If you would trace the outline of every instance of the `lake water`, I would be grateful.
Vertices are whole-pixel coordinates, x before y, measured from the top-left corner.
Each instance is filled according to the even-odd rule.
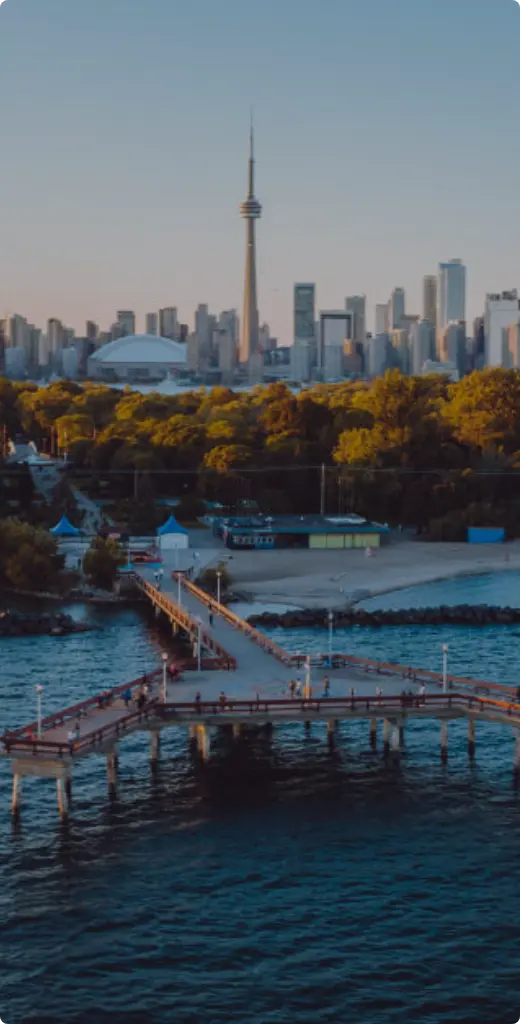
[[[369,750],[366,724],[342,726],[336,752],[330,753],[320,726],[308,738],[298,726],[278,730],[273,739],[216,748],[207,766],[190,758],[186,738],[165,734],[158,771],[150,772],[145,738],[131,737],[121,746],[119,796],[107,799],[104,760],[92,758],[77,767],[70,823],[59,824],[53,781],[25,780],[21,823],[15,828],[9,818],[10,776],[7,764],[0,762],[0,1017],[4,1024],[231,1024],[513,1024],[520,1016],[520,928],[518,910],[520,827],[520,796],[512,780],[512,735],[487,724],[477,728],[477,760],[468,761],[464,725],[451,724],[449,764],[440,764],[438,729],[433,722],[410,725],[400,761]],[[138,610],[77,607],[69,610],[96,625],[97,631],[70,637],[0,640],[1,729],[34,718],[34,683],[43,682],[48,712],[156,666],[162,645]],[[512,626],[482,628],[343,630],[334,634],[334,648],[440,669],[440,643],[449,642],[451,671],[520,682],[517,654],[520,630]],[[480,580],[460,580],[378,599],[377,606],[471,602],[518,604],[520,577],[507,574]],[[327,649],[326,632],[274,634],[293,650]]]

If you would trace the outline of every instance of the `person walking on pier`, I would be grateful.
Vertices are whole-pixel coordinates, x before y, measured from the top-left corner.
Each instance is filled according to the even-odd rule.
[[[209,625],[212,629],[214,620],[213,609],[211,603],[209,605],[208,619]]]
[[[325,698],[329,698],[330,688],[330,681],[328,676],[325,676],[323,680],[323,694]]]
[[[289,683],[289,694],[292,700],[293,697],[294,699],[295,694],[296,684],[295,680],[291,679]]]
[[[297,678],[295,684],[295,692],[297,697],[301,696],[302,686],[300,678]]]

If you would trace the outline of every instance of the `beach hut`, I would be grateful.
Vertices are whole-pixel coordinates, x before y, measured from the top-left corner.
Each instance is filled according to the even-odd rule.
[[[58,538],[64,538],[81,537],[81,531],[73,526],[64,514],[56,526],[50,530],[51,534]]]
[[[157,531],[158,542],[161,550],[174,550],[187,549],[189,546],[189,535],[187,530],[180,526],[172,513],[164,525],[159,527]]]

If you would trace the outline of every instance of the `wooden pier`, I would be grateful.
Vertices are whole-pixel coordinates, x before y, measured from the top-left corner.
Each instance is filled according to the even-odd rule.
[[[11,759],[13,776],[12,813],[19,815],[23,776],[55,778],[59,813],[64,817],[68,814],[74,764],[90,755],[105,756],[109,789],[116,787],[120,745],[129,734],[145,731],[150,737],[150,760],[155,761],[159,755],[161,731],[169,727],[187,731],[204,760],[210,756],[212,736],[225,725],[235,738],[252,730],[297,722],[308,728],[324,722],[329,744],[334,742],[339,722],[366,719],[368,740],[374,748],[381,725],[384,750],[399,752],[407,722],[416,719],[437,719],[440,724],[440,756],[448,757],[448,722],[464,718],[468,724],[468,752],[474,756],[477,721],[487,721],[509,726],[516,736],[514,767],[520,771],[520,707],[515,688],[345,655],[293,655],[177,574],[160,588],[152,584],[145,568],[136,574],[136,583],[155,608],[197,645],[197,659],[191,659],[190,679],[179,682],[168,678],[166,655],[161,669],[146,679],[133,680],[1,736],[3,754]],[[289,683],[298,679],[301,695],[289,695]],[[324,674],[330,688],[328,696],[322,696]]]

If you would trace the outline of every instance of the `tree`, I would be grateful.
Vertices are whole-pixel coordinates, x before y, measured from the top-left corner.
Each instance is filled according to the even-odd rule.
[[[64,564],[64,559],[58,552],[56,541],[47,531],[13,519],[0,520],[0,590],[5,587],[23,590],[45,591],[55,587]]]
[[[123,551],[114,540],[96,537],[93,541],[90,548],[85,554],[83,562],[83,571],[93,585],[106,590],[112,590],[118,570],[125,560]]]

